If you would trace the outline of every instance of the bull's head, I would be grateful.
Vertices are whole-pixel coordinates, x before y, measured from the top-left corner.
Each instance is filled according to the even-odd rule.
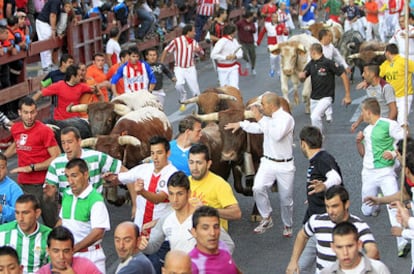
[[[289,42],[285,43],[282,43],[275,46],[278,46],[279,45],[275,51],[275,47],[274,48],[273,47],[271,52],[279,53],[281,57],[281,67],[284,75],[289,76],[291,76],[296,70],[298,64],[298,60],[300,56],[304,55],[308,52],[307,51],[305,47],[302,43],[294,42]]]
[[[98,103],[86,104],[82,104],[73,106],[67,111],[74,112],[88,112],[88,120],[90,124],[92,135],[95,136],[101,134],[109,134],[119,117],[124,115],[130,112],[131,110],[130,108],[122,104],[116,104],[104,102],[96,102]]]
[[[223,100],[237,101],[237,98],[235,96],[227,94],[219,93],[219,89],[209,89],[199,95],[186,100],[179,102],[183,104],[197,103],[199,111],[199,113],[209,113],[213,112],[221,110],[220,109],[222,99]]]

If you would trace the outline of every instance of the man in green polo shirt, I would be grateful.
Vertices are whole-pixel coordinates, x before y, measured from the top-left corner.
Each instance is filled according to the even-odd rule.
[[[57,225],[62,225],[72,231],[75,240],[75,244],[73,250],[76,256],[87,258],[95,264],[102,273],[105,273],[105,256],[101,244],[105,231],[110,230],[110,223],[108,211],[105,205],[102,195],[97,192],[89,182],[89,175],[88,166],[85,160],[78,158],[74,158],[67,163],[65,169],[65,174],[68,180],[69,188],[63,192],[62,205],[60,212],[60,219]]]
[[[34,273],[43,265],[47,263],[46,259],[47,239],[48,235],[51,230],[50,228],[39,223],[37,221],[41,214],[40,203],[34,195],[30,194],[25,194],[16,199],[15,210],[16,221],[4,224],[0,226],[0,246],[5,245],[9,245],[16,249],[19,256],[24,273]]]

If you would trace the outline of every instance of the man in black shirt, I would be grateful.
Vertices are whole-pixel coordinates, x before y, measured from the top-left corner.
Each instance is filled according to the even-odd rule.
[[[309,76],[311,76],[311,83],[312,87],[311,98],[311,119],[312,125],[319,128],[323,133],[323,127],[322,118],[327,108],[332,105],[335,95],[335,75],[342,78],[345,90],[345,96],[343,100],[343,104],[348,105],[352,102],[350,95],[350,84],[344,68],[333,61],[324,57],[323,54],[322,44],[316,43],[310,47],[310,55],[312,59],[306,66],[303,72],[299,72],[299,78],[303,81]]]
[[[61,0],[48,0],[39,14],[36,20],[36,31],[39,41],[48,40],[48,39],[56,37],[57,25],[61,11],[62,7]],[[41,60],[41,64],[44,71],[48,71],[53,64],[52,59],[52,50],[47,50],[40,53]]]
[[[306,126],[300,131],[301,148],[306,158],[309,158],[309,166],[307,172],[307,181],[306,186],[308,206],[303,223],[306,223],[312,214],[322,214],[326,212],[326,209],[324,199],[324,194],[325,190],[334,185],[343,185],[341,171],[336,161],[332,155],[322,149],[322,142],[323,138],[319,129],[312,126]]]

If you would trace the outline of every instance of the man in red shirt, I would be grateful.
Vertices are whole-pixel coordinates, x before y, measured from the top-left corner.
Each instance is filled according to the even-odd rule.
[[[366,37],[367,41],[374,40],[380,41],[379,28],[379,22],[378,13],[379,11],[377,2],[373,0],[369,0],[365,3],[366,19],[367,23],[366,30]]]
[[[65,80],[60,81],[49,86],[39,91],[32,97],[35,102],[43,96],[48,96],[57,95],[57,104],[56,108],[54,112],[54,120],[64,120],[70,118],[77,117],[81,116],[77,113],[67,112],[66,108],[71,104],[75,105],[80,104],[80,99],[82,94],[94,92],[97,96],[102,96],[96,85],[92,88],[88,85],[84,83],[81,83],[81,71],[77,65],[70,65],[66,71]]]
[[[50,226],[55,226],[54,219],[49,217],[48,212],[52,212],[48,203],[43,202],[43,184],[45,180],[45,176],[50,163],[60,154],[60,150],[56,141],[52,130],[41,122],[36,120],[37,112],[37,107],[34,100],[29,97],[24,97],[19,102],[19,107],[18,111],[21,121],[17,122],[12,126],[11,131],[14,141],[5,152],[4,155],[8,158],[17,153],[18,167],[11,170],[10,173],[18,173],[17,181],[25,193],[29,193],[35,195],[41,202],[42,215],[45,225]]]

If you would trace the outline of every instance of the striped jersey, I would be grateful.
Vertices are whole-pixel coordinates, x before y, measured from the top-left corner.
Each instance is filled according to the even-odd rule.
[[[394,160],[387,160],[382,157],[383,153],[388,150],[393,152],[395,149],[395,144],[398,140],[403,139],[403,129],[396,121],[385,118],[379,118],[377,122],[373,125],[369,125],[363,130],[364,139],[363,141],[365,149],[365,152],[363,160],[363,167],[370,169],[388,167],[394,166]]]
[[[188,68],[194,66],[194,55],[197,49],[202,50],[196,40],[192,40],[190,44],[185,35],[181,35],[170,42],[165,49],[168,53],[174,53],[175,66],[183,68]]]
[[[219,0],[197,0],[197,6],[196,11],[198,15],[207,16],[213,16],[214,14],[215,9],[215,5],[217,5],[219,4]]]
[[[102,195],[99,193],[89,185],[77,198],[72,192],[71,189],[67,189],[63,194],[61,211],[60,212],[60,217],[62,220],[62,225],[70,229],[74,236],[75,244],[82,240],[95,228],[103,228],[107,231],[110,230],[110,223],[109,214],[104,202]],[[101,239],[96,242],[93,245],[100,243]]]
[[[138,64],[132,64],[128,62],[125,63],[120,66],[117,71],[112,77],[111,84],[117,84],[120,80],[124,81],[124,93],[130,93],[135,92],[143,90],[148,90],[150,84],[156,84],[156,79],[152,70],[149,64],[144,61],[138,61]]]
[[[332,222],[328,214],[326,213],[324,214],[318,214],[312,215],[308,222],[304,226],[304,230],[305,234],[309,237],[315,236],[317,241],[317,256],[316,261],[317,269],[320,270],[324,268],[329,267],[336,261],[336,256],[335,252],[331,249],[330,244],[332,241],[332,232],[337,223]],[[354,215],[350,215],[347,221],[355,225],[358,231],[359,237],[363,244],[363,246],[368,243],[375,243],[375,239],[367,223],[366,223]]]
[[[47,237],[51,230],[50,228],[41,224],[37,223],[37,229],[32,234],[28,235],[21,231],[16,221],[14,221],[0,226],[0,246],[7,245],[12,246],[17,252],[23,267],[23,273],[35,273],[43,265],[47,263],[47,255],[46,251],[47,247]]]
[[[86,149],[82,149],[81,156],[82,159],[85,160],[88,165],[89,171],[89,183],[100,193],[102,193],[104,180],[101,178],[101,174],[105,172],[110,172],[117,173],[120,171],[122,163],[118,160],[104,153],[94,150]],[[65,152],[53,160],[49,166],[48,171],[46,175],[46,182],[59,188],[59,192],[61,195],[68,186],[68,182],[65,173],[65,167],[68,161]]]
[[[118,174],[118,180],[124,184],[133,183],[139,178],[144,179],[144,189],[153,193],[158,193],[163,192],[168,194],[167,182],[170,177],[177,169],[170,163],[166,166],[157,174],[154,173],[154,163],[147,163],[136,166],[128,171]],[[141,195],[137,195],[136,202],[136,210],[134,222],[139,226],[141,231],[144,224],[160,218],[171,212],[171,207],[168,200],[157,204],[155,204],[146,199]]]

